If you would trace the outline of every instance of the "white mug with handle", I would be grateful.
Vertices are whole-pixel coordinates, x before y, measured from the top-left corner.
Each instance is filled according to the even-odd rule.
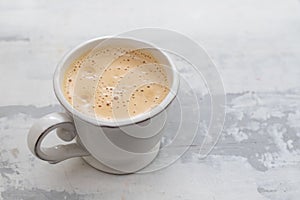
[[[99,170],[110,173],[119,174],[133,173],[147,166],[157,155],[159,151],[160,143],[164,130],[163,128],[168,116],[166,112],[176,96],[179,85],[179,78],[175,66],[165,53],[153,46],[144,42],[129,38],[123,38],[103,37],[90,40],[79,45],[69,52],[58,65],[53,80],[55,93],[60,104],[65,108],[65,112],[49,114],[36,121],[29,131],[27,142],[32,153],[39,158],[53,164],[74,157],[81,157],[89,164]],[[92,50],[100,43],[108,41],[116,45],[128,45],[133,46],[137,49],[146,48],[152,48],[156,50],[154,56],[157,61],[162,64],[170,67],[170,70],[166,70],[168,79],[170,92],[160,104],[147,113],[142,114],[132,118],[109,121],[100,119],[86,115],[75,109],[68,102],[63,95],[62,86],[65,72],[72,62],[83,54]],[[61,144],[51,147],[43,147],[42,143],[48,134],[52,134],[53,130],[56,130],[57,136],[62,140],[68,142],[73,141],[72,143],[66,144]]]

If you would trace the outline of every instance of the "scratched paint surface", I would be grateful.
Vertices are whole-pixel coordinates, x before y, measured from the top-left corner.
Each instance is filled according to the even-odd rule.
[[[297,200],[300,195],[300,114],[300,37],[300,2],[291,0],[285,1],[257,0],[251,1],[192,1],[183,5],[178,1],[152,2],[146,10],[140,1],[127,2],[93,1],[86,3],[79,1],[55,1],[51,3],[44,1],[29,0],[25,2],[13,1],[0,1],[0,92],[0,199],[173,199],[216,199],[220,200],[247,199]],[[97,36],[110,35],[142,26],[156,26],[176,30],[188,35],[204,46],[216,64],[223,80],[227,98],[226,111],[226,122],[219,142],[206,159],[199,159],[198,152],[207,126],[209,99],[208,94],[203,93],[199,101],[203,118],[199,125],[198,135],[189,149],[177,162],[164,169],[152,173],[117,176],[102,173],[90,167],[78,157],[55,165],[51,165],[37,159],[29,152],[26,142],[27,133],[31,125],[39,118],[45,114],[61,110],[53,92],[51,78],[57,62],[70,48],[83,41]],[[163,143],[171,141],[170,134],[166,134]],[[187,68],[183,73],[189,73]]]

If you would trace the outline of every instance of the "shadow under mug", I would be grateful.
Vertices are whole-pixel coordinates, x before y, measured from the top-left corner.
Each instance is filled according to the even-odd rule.
[[[170,105],[173,101],[177,93],[179,85],[179,77],[177,72],[175,66],[165,53],[152,45],[141,41],[129,38],[111,37],[102,37],[87,41],[79,45],[69,52],[64,57],[58,65],[54,75],[53,82],[54,90],[57,98],[61,105],[65,108],[65,112],[61,113],[52,113],[45,116],[35,122],[29,131],[27,140],[29,148],[34,155],[41,159],[53,164],[69,158],[77,157],[81,157],[89,164],[97,169],[108,173],[121,174],[133,173],[147,166],[158,155],[161,139],[164,131],[163,127],[168,118],[167,111]],[[146,48],[155,49],[154,58],[160,63],[164,65],[169,66],[170,70],[166,70],[170,91],[164,100],[157,106],[147,113],[144,113],[128,119],[113,120],[103,120],[90,116],[84,114],[73,108],[64,97],[62,89],[62,84],[65,72],[72,62],[83,54],[92,50],[100,45],[105,46],[107,42],[107,45],[122,46],[129,46],[138,49],[142,49]],[[42,143],[46,136],[55,129],[58,137],[63,141],[72,142],[67,144],[61,144],[51,147],[43,147]]]

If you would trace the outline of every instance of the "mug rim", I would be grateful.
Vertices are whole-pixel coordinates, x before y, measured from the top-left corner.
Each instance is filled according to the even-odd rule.
[[[144,41],[138,40],[134,38],[127,37],[105,36],[103,37],[99,37],[88,40],[77,45],[66,53],[57,65],[53,78],[53,82],[54,92],[58,100],[63,107],[73,116],[75,116],[83,121],[87,122],[96,126],[107,127],[118,127],[125,126],[133,124],[137,124],[145,121],[152,118],[160,113],[166,109],[172,102],[175,98],[178,92],[179,84],[179,78],[178,73],[174,64],[167,54],[166,54],[157,47]],[[168,94],[160,104],[149,111],[129,118],[119,119],[105,120],[107,119],[96,118],[83,113],[77,110],[65,99],[60,82],[60,78],[62,74],[62,69],[64,68],[65,64],[75,52],[94,42],[109,39],[114,39],[112,38],[130,40],[143,43],[158,50],[166,59],[169,63],[172,69],[172,76],[173,80]]]

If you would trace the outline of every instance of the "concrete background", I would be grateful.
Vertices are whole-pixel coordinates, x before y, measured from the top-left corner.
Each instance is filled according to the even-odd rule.
[[[272,0],[179,1],[100,1],[96,0],[84,1],[75,1],[0,0],[0,7],[0,187],[0,199],[170,199],[174,200],[201,199],[223,200],[246,199],[298,200],[300,195],[300,31],[300,2],[295,0]],[[29,152],[26,142],[27,133],[31,125],[39,118],[48,113],[61,110],[52,89],[52,75],[58,62],[67,51],[81,42],[98,36],[111,35],[141,27],[157,27],[174,30],[189,36],[204,47],[215,63],[223,80],[227,98],[226,110],[227,114],[224,129],[218,143],[206,159],[198,159],[198,149],[202,142],[201,135],[205,130],[205,115],[196,139],[192,145],[186,145],[189,149],[178,161],[164,169],[151,173],[116,176],[103,173],[91,168],[79,158],[71,159],[53,166],[37,159]],[[200,103],[204,108],[207,104],[207,98],[205,94]],[[165,135],[163,142],[168,141],[170,134]],[[178,152],[175,147],[174,155]]]

